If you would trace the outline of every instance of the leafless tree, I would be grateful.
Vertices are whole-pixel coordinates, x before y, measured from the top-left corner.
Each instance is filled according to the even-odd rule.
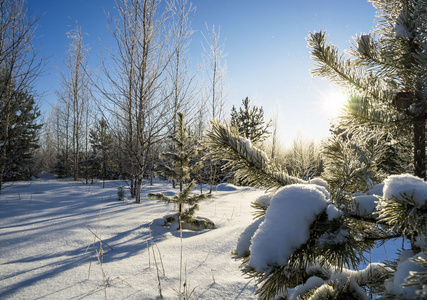
[[[90,96],[89,78],[89,74],[87,70],[87,57],[88,49],[83,44],[83,35],[80,27],[76,21],[75,28],[67,33],[69,40],[69,48],[67,53],[66,70],[62,75],[61,90],[57,92],[62,108],[63,118],[65,130],[66,149],[68,146],[68,139],[71,139],[71,146],[73,162],[73,179],[78,181],[80,155],[82,148],[81,142],[84,142],[84,135],[82,131],[84,128],[85,113],[88,108]],[[66,151],[66,160],[67,162],[68,151]]]
[[[226,75],[225,46],[225,42],[222,42],[220,34],[220,27],[217,31],[213,25],[211,31],[207,25],[206,26],[208,32],[207,35],[203,34],[204,40],[203,48],[204,50],[204,64],[207,80],[206,79],[205,95],[208,101],[211,111],[210,112],[212,119],[222,119],[224,116],[224,112],[226,96],[226,91],[225,87]]]
[[[170,92],[166,90],[167,69],[175,52],[171,48],[171,34],[170,26],[172,10],[172,5],[168,2],[163,2],[159,0],[116,0],[118,18],[110,19],[110,29],[116,43],[116,51],[109,50],[110,63],[104,59],[102,66],[105,81],[103,85],[99,84],[99,89],[103,97],[109,100],[109,111],[119,119],[120,126],[125,129],[124,134],[127,164],[131,183],[131,195],[136,197],[136,202],[140,203],[143,178],[146,171],[152,146],[164,136],[166,127],[170,120],[169,108]],[[109,66],[114,65],[113,71]]]
[[[272,125],[272,130],[273,128],[271,139],[271,159],[274,161],[277,155],[277,149],[279,145],[278,144],[279,142],[277,132],[278,126],[278,122],[280,111],[280,106],[277,102],[273,112]]]
[[[219,27],[217,32],[214,25],[211,31],[206,24],[208,35],[203,35],[205,44],[203,45],[204,53],[204,66],[207,79],[205,89],[205,96],[209,105],[212,120],[218,119],[219,120],[224,118],[224,110],[226,95],[225,85],[226,71],[225,52],[224,54],[225,44],[221,40]],[[216,163],[212,162],[210,164],[210,193],[212,193],[213,183],[214,185],[218,166]]]
[[[31,16],[28,11],[26,0],[0,0],[0,71],[2,75],[0,89],[0,121],[3,127],[0,133],[0,193],[3,180],[3,175],[7,161],[6,160],[6,148],[10,137],[10,118],[15,112],[12,107],[11,102],[14,97],[14,93],[26,91],[27,92],[31,90],[35,81],[45,68],[46,62],[43,58],[39,59],[39,50],[34,45],[37,22],[40,17]]]
[[[84,158],[84,175],[86,184],[90,183],[89,182],[89,177],[91,177],[90,167],[89,163],[90,155],[90,142],[89,138],[90,134],[89,135],[91,126],[92,128],[93,122],[91,105],[91,101],[87,101],[85,107],[84,105],[83,116],[84,120],[83,125],[84,136],[83,140],[84,144],[84,148],[83,152]],[[92,184],[93,182],[93,177],[92,179]],[[104,186],[104,181],[103,183],[103,188]]]
[[[68,177],[70,174],[71,163],[70,162],[70,151],[71,145],[70,141],[71,139],[70,135],[71,123],[71,103],[70,99],[62,89],[61,91],[56,91],[57,101],[54,107],[52,108],[55,125],[54,127],[55,129],[56,143],[55,143],[58,162],[62,169],[59,172],[61,177]]]
[[[55,137],[55,119],[54,110],[52,109],[48,114],[46,118],[42,121],[43,127],[40,137],[41,142],[38,151],[39,168],[44,171],[51,172],[55,162],[55,158],[57,157],[56,147],[55,146],[56,142]]]

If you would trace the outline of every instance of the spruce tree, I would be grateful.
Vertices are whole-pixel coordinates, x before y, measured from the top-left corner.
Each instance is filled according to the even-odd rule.
[[[0,158],[1,162],[0,165],[4,167],[0,170],[2,181],[19,180],[29,180],[34,174],[34,157],[35,149],[39,148],[38,141],[38,133],[42,125],[37,123],[40,113],[34,98],[29,92],[16,90],[13,83],[6,87],[7,92],[3,93],[0,99],[0,148],[2,155]]]
[[[172,162],[172,167],[165,164],[159,165],[157,174],[164,176],[169,179],[176,180],[179,186],[179,192],[173,196],[167,196],[162,193],[149,193],[148,197],[154,199],[176,204],[177,208],[177,214],[167,217],[166,223],[177,223],[178,229],[183,225],[187,224],[192,228],[213,228],[214,224],[210,220],[203,218],[197,218],[193,216],[198,209],[198,205],[199,201],[209,198],[209,194],[193,194],[193,190],[197,184],[195,179],[190,178],[202,167],[202,162],[194,163],[193,160],[197,154],[193,138],[189,133],[184,120],[184,115],[181,113],[177,113],[177,126],[175,136],[170,136],[175,146],[175,152],[167,152],[159,154],[161,159]]]
[[[112,135],[108,131],[108,125],[106,120],[103,117],[99,122],[95,124],[95,128],[90,130],[90,141],[92,148],[91,163],[93,170],[94,175],[104,180],[109,179],[113,176],[112,172],[114,168],[114,161],[112,156],[113,150],[113,139]]]
[[[237,128],[240,135],[245,137],[255,144],[258,144],[265,140],[269,136],[270,132],[269,133],[268,129],[271,125],[271,120],[266,124],[264,120],[264,112],[262,107],[258,106],[251,106],[250,101],[247,96],[242,102],[242,107],[239,108],[239,112],[233,105],[231,113],[231,125]]]

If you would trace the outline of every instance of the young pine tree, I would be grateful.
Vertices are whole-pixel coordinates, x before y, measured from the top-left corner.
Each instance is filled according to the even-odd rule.
[[[427,295],[427,203],[426,199],[427,185],[422,179],[407,174],[390,176],[384,182],[384,188],[365,194],[353,195],[354,190],[337,193],[326,191],[321,182],[317,186],[277,171],[262,151],[255,148],[232,128],[214,122],[207,143],[216,158],[228,160],[228,166],[235,169],[237,175],[248,183],[268,189],[274,193],[255,202],[258,219],[243,232],[235,252],[235,257],[243,260],[241,268],[244,273],[256,279],[258,286],[257,293],[260,299],[367,299],[371,298],[394,299],[425,299]],[[322,32],[311,34],[308,41],[316,67],[313,73],[350,88],[353,94],[349,107],[354,117],[365,123],[380,123],[386,130],[395,125],[402,133],[404,128],[411,128],[414,174],[424,179],[426,166],[425,156],[426,142],[425,136],[427,101],[427,87],[425,73],[427,66],[427,1],[371,1],[378,10],[378,25],[373,33],[356,37],[353,48],[349,52],[353,57],[340,56],[336,48],[326,43],[326,35]],[[336,139],[336,153],[347,153],[349,158],[335,156],[336,170],[342,172],[350,182],[341,188],[367,189],[366,183],[378,174],[375,168],[383,162],[381,158],[387,149],[377,143],[384,137],[377,136],[372,139],[366,139],[363,144]],[[402,251],[394,261],[365,264],[370,250],[388,240],[402,238],[410,241],[410,249]],[[334,169],[327,166],[329,174],[333,175]]]
[[[409,129],[411,129],[405,140],[412,140],[411,147],[413,152],[411,162],[415,175],[424,180],[426,179],[426,135],[427,103],[427,81],[425,76],[427,65],[427,2],[419,0],[411,1],[380,1],[372,0],[373,5],[378,9],[377,18],[377,25],[372,33],[356,36],[352,47],[348,52],[352,57],[339,56],[337,48],[326,43],[326,35],[322,32],[310,34],[308,41],[316,67],[312,74],[316,76],[323,76],[336,83],[348,87],[353,94],[349,103],[352,117],[359,122],[367,125],[378,124],[389,130],[393,127],[397,128],[399,137]],[[416,194],[424,191],[422,185],[414,185],[414,190],[379,199],[377,223],[385,223],[394,231],[411,242],[411,253],[420,256],[414,261],[420,261],[427,256],[426,243],[420,243],[420,239],[425,239],[427,224],[426,203],[417,201]],[[425,296],[427,292],[425,282],[424,289],[420,293]],[[424,283],[427,276],[424,271]],[[401,179],[402,183],[407,179]],[[399,258],[403,260],[403,254]]]
[[[104,179],[112,179],[113,175],[114,167],[113,150],[114,144],[113,137],[109,131],[107,121],[103,118],[97,123],[95,125],[94,129],[91,129],[89,134],[90,136],[90,142],[92,146],[92,154],[91,156],[93,168],[93,173],[98,177]],[[103,185],[104,188],[104,182]]]
[[[173,196],[167,196],[162,193],[149,193],[148,197],[154,199],[176,204],[177,208],[177,213],[173,216],[166,219],[167,223],[177,223],[179,229],[183,225],[188,224],[190,228],[213,228],[214,224],[208,219],[194,217],[195,212],[198,210],[198,205],[199,201],[209,198],[209,194],[192,194],[193,190],[197,184],[196,181],[191,179],[191,175],[194,175],[202,166],[201,162],[192,164],[192,159],[198,154],[194,144],[192,136],[187,132],[187,128],[184,119],[183,113],[177,113],[177,122],[176,135],[170,137],[175,145],[175,153],[169,152],[160,154],[160,158],[166,161],[172,161],[172,166],[170,167],[164,164],[159,166],[158,174],[164,176],[177,182],[179,187],[179,192]]]
[[[237,128],[240,135],[245,137],[255,144],[258,144],[265,140],[269,136],[270,132],[268,130],[271,125],[271,120],[266,124],[264,120],[264,112],[262,107],[254,106],[250,106],[250,101],[247,96],[242,102],[242,107],[239,108],[239,112],[233,105],[231,113],[231,125]]]

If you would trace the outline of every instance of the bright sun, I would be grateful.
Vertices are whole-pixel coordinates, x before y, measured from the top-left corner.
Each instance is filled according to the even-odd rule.
[[[329,117],[337,117],[340,113],[345,104],[348,99],[348,95],[343,92],[339,90],[333,89],[334,90],[330,89],[327,93],[322,94],[321,101],[321,106],[324,113]]]

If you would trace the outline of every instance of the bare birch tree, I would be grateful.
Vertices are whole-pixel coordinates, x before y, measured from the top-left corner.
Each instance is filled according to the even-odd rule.
[[[217,32],[214,25],[211,31],[206,24],[208,35],[203,35],[205,44],[203,45],[204,53],[204,66],[207,79],[205,89],[205,96],[210,109],[210,113],[212,120],[216,119],[220,120],[224,118],[224,110],[226,95],[225,86],[226,66],[224,48],[225,50],[225,43],[221,41],[220,32],[220,27]],[[217,170],[217,163],[211,162],[210,165],[210,193],[212,193],[213,185],[215,183]]]
[[[51,172],[53,167],[55,163],[55,158],[57,157],[57,153],[55,147],[56,142],[55,139],[55,121],[54,117],[53,110],[51,110],[46,118],[42,121],[43,127],[40,137],[41,142],[38,151],[39,161],[40,169],[47,172]]]
[[[57,157],[56,171],[60,177],[66,177],[70,176],[71,165],[70,160],[70,147],[71,149],[70,140],[71,106],[71,102],[69,98],[65,92],[63,90],[59,91],[56,91],[57,98],[57,102],[53,108],[52,107],[55,120],[56,149]]]
[[[83,44],[83,35],[80,27],[77,22],[75,28],[67,33],[69,40],[69,48],[67,52],[66,71],[62,74],[61,91],[57,92],[61,103],[65,129],[66,149],[68,146],[68,139],[71,139],[71,148],[73,167],[73,177],[74,181],[78,181],[79,171],[79,165],[80,155],[82,148],[81,142],[84,141],[84,134],[82,133],[85,117],[85,112],[88,108],[90,95],[89,80],[89,76],[87,70],[87,56],[88,50]],[[66,165],[68,163],[68,151],[65,152]]]
[[[210,108],[210,112],[212,119],[221,119],[224,117],[224,113],[226,94],[225,85],[226,75],[225,46],[225,42],[222,42],[220,34],[220,27],[217,31],[213,25],[211,31],[206,24],[208,35],[203,35],[205,43],[203,45],[205,70],[207,79],[206,86],[206,95]]]
[[[191,73],[190,68],[190,62],[188,54],[189,47],[191,42],[191,38],[194,32],[191,28],[191,15],[195,13],[195,8],[186,0],[176,0],[173,7],[174,15],[173,23],[171,29],[172,29],[173,55],[168,69],[171,87],[171,103],[174,122],[173,123],[172,135],[175,135],[177,123],[177,112],[183,112],[187,119],[187,124],[192,122],[196,107],[195,99],[196,93],[195,77],[197,73],[197,70]]]
[[[171,32],[168,27],[171,16],[172,8],[170,3],[157,0],[116,0],[118,18],[110,20],[110,29],[116,43],[116,50],[108,53],[112,63],[103,61],[103,71],[106,81],[100,88],[103,97],[107,98],[112,105],[108,108],[118,118],[121,125],[125,130],[123,139],[126,144],[125,158],[128,163],[128,171],[131,183],[131,195],[135,196],[137,204],[141,202],[141,191],[143,179],[149,160],[151,147],[164,136],[166,127],[170,120],[169,108],[170,92],[166,91],[167,68],[173,54],[170,47]],[[109,65],[113,65],[114,69],[110,70]]]
[[[26,92],[31,90],[34,82],[44,69],[46,63],[42,59],[38,59],[38,49],[34,47],[35,36],[34,35],[39,17],[34,17],[29,14],[26,1],[24,0],[0,0],[0,70],[2,75],[0,87],[0,120],[2,124],[2,129],[0,133],[0,194],[2,189],[3,176],[6,164],[6,154],[8,142],[12,137],[10,134],[10,118],[19,108],[13,108],[11,104],[15,93]]]
[[[273,113],[272,122],[272,131],[271,142],[272,140],[271,147],[271,158],[273,161],[275,160],[277,155],[278,142],[278,136],[277,132],[278,126],[278,122],[280,111],[280,107],[279,103],[276,103]]]

